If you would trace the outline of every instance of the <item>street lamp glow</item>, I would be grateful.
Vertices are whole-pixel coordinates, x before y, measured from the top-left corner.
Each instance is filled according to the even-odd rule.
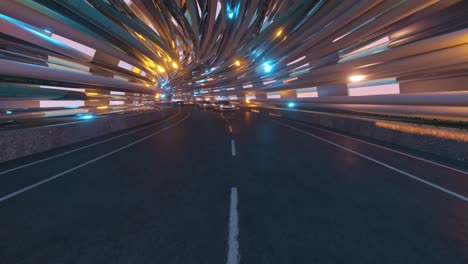
[[[234,13],[233,12],[229,12],[228,15],[229,19],[232,19],[234,17]]]
[[[269,73],[270,71],[271,73],[272,67],[270,64],[266,63],[265,62],[264,67],[265,72]]]
[[[288,107],[291,108],[292,108],[296,105],[295,104],[294,102],[290,102],[289,104],[288,102]]]
[[[174,69],[177,69],[179,67],[177,63],[176,62],[172,62],[172,65]]]
[[[158,65],[157,68],[159,72],[164,73],[165,71],[166,70],[162,67]]]
[[[282,35],[283,31],[282,29],[279,29],[277,32],[276,36],[278,37]]]
[[[354,76],[350,76],[349,79],[352,82],[357,82],[362,81],[366,78],[365,77],[364,75],[352,75]]]
[[[240,66],[240,61],[238,60],[236,60],[235,63],[236,66]]]

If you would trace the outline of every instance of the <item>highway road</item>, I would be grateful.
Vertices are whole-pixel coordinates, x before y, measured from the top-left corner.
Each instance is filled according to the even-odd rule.
[[[461,164],[433,160],[393,147],[383,146],[305,124],[250,112],[218,113],[183,107],[177,114],[166,120],[62,148],[0,164],[0,263],[10,264],[19,263],[165,263],[250,263],[255,264],[296,263],[468,263],[468,169]]]

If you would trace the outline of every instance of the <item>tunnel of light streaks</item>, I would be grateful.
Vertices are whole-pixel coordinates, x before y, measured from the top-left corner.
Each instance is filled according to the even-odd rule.
[[[463,107],[467,105],[453,101],[466,99],[468,87],[461,84],[468,82],[468,5],[466,1],[448,0],[412,0],[408,1],[380,0],[339,0],[251,0],[231,1],[209,0],[4,0],[0,6],[0,103],[3,108],[53,106],[99,106],[103,109],[110,106],[139,103],[173,97],[205,97],[226,96],[240,100],[244,98],[260,100],[289,98],[304,99],[326,105],[341,104],[348,107],[384,104],[395,105],[407,93],[405,105],[413,106],[422,100],[429,100],[428,106]],[[366,97],[366,95],[397,94],[392,97]],[[430,100],[423,96],[435,94],[440,95]],[[355,96],[361,96],[358,103],[353,102]]]

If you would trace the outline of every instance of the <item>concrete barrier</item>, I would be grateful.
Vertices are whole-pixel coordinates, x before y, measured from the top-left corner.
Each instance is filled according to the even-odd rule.
[[[6,131],[0,132],[0,162],[1,162],[41,152],[101,136],[114,132],[116,132],[148,123],[161,120],[177,112],[173,107],[163,110],[117,116],[112,116],[79,122],[43,127]]]
[[[468,131],[459,129],[446,128],[400,122],[389,121],[367,118],[355,117],[343,115],[311,111],[278,108],[258,107],[252,107],[242,106],[241,109],[249,111],[255,109],[266,115],[275,115],[294,120],[300,121],[347,133],[352,135],[369,138],[383,142],[398,145],[410,149],[421,151],[456,160],[463,161],[468,161]]]

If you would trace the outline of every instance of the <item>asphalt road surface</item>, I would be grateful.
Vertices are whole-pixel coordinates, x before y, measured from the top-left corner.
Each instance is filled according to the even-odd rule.
[[[270,264],[276,263],[468,263],[468,175],[465,168],[434,162],[397,149],[384,147],[304,124],[248,112],[222,113],[185,108],[170,118],[160,122],[59,149],[0,164],[0,264],[25,263],[165,263],[228,263]]]

